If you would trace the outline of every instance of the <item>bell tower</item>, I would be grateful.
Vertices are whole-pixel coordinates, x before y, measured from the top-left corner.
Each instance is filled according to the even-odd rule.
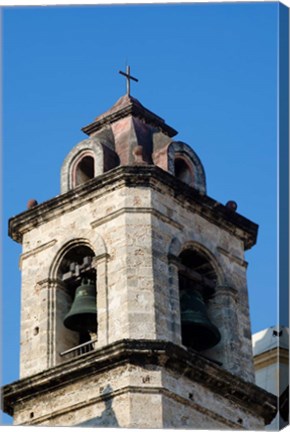
[[[262,429],[276,414],[276,398],[254,384],[254,375],[248,302],[245,251],[255,245],[258,226],[238,213],[234,202],[223,205],[207,195],[205,172],[199,157],[187,143],[172,139],[178,133],[161,118],[146,108],[128,92],[113,107],[82,129],[88,137],[76,145],[67,156],[61,168],[61,194],[10,219],[9,235],[23,246],[20,262],[22,274],[21,339],[20,380],[3,388],[4,411],[14,416],[15,425],[71,426],[75,425],[145,428]]]

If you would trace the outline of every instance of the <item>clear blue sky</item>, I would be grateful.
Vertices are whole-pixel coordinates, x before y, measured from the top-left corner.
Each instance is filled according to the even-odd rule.
[[[139,83],[132,83],[132,94],[145,106],[165,119],[167,123],[179,131],[177,138],[191,145],[201,159],[206,171],[208,195],[222,203],[232,199],[238,202],[238,212],[259,224],[258,242],[254,248],[246,253],[251,318],[253,333],[276,323],[277,255],[276,239],[277,139],[277,35],[278,3],[255,3],[221,4],[101,6],[83,7],[25,7],[5,8],[3,15],[3,257],[3,383],[17,380],[19,358],[20,272],[17,265],[22,248],[7,236],[8,218],[25,210],[28,199],[35,198],[39,203],[60,194],[60,168],[65,157],[73,146],[86,137],[80,129],[114,104],[117,99],[125,93],[125,80],[117,71],[125,68],[127,61],[131,66],[131,73],[139,79]]]

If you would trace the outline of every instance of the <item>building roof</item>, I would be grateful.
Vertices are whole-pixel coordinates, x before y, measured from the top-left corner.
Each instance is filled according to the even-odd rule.
[[[263,330],[252,335],[253,355],[256,356],[270,350],[280,347],[289,350],[289,329],[284,326],[273,326]]]
[[[102,128],[107,124],[111,124],[123,118],[128,116],[132,116],[140,118],[146,123],[151,125],[159,129],[163,132],[170,137],[176,136],[177,131],[165,123],[165,121],[154,113],[146,108],[135,98],[131,96],[126,94],[119,99],[109,110],[97,117],[95,119],[92,123],[82,128],[82,131],[88,135],[94,133]]]

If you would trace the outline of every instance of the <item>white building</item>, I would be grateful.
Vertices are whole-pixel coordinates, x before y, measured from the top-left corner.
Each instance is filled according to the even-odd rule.
[[[273,420],[266,428],[270,430],[277,430],[288,425],[289,399],[288,395],[289,391],[289,329],[282,326],[273,326],[254,334],[252,338],[253,346],[254,363],[256,375],[256,384],[269,392],[280,396],[280,411]]]

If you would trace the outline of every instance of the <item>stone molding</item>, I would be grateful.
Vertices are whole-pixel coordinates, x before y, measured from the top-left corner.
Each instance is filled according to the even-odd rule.
[[[28,252],[22,254],[20,257],[19,265],[20,267],[21,268],[23,260],[24,260],[31,256],[43,251],[44,250],[53,246],[57,243],[57,239],[54,239],[50,241],[36,247]]]
[[[90,201],[119,188],[126,187],[150,187],[162,193],[167,193],[174,197],[179,204],[185,205],[204,218],[235,235],[243,240],[245,249],[249,249],[255,244],[257,236],[258,227],[259,226],[237,213],[231,211],[223,205],[206,195],[201,194],[193,188],[185,184],[180,188],[180,181],[170,174],[156,166],[134,165],[136,166],[120,166],[65,193],[45,202],[14,217],[9,220],[9,235],[16,241],[22,243],[22,238],[24,233],[29,231],[35,227],[55,218],[64,212],[70,211],[83,205]]]
[[[91,223],[91,228],[95,228],[121,215],[128,213],[134,213],[138,214],[142,213],[146,214],[147,213],[151,214],[156,217],[160,219],[164,222],[174,226],[175,227],[180,230],[182,230],[183,226],[179,223],[171,218],[165,215],[159,211],[151,207],[125,207],[115,211],[92,222]]]
[[[220,253],[226,256],[229,260],[234,262],[245,268],[249,267],[248,266],[248,262],[230,253],[230,252],[223,248],[219,246],[217,249]]]
[[[216,289],[214,296],[216,297],[221,296],[229,296],[235,302],[239,301],[238,300],[238,292],[236,288],[226,285],[218,285],[217,284]]]
[[[247,382],[225,370],[192,350],[190,352],[185,349],[170,342],[154,340],[132,340],[124,339],[49,369],[29,377],[25,378],[3,387],[3,411],[13,416],[14,406],[38,394],[49,392],[53,389],[63,387],[68,384],[76,381],[83,377],[104,372],[122,364],[149,365],[157,365],[186,377],[191,380],[199,383],[213,392],[237,404],[254,415],[264,418],[265,424],[269,424],[275,416],[277,411],[277,397],[251,383]]]
[[[36,281],[38,282],[36,283],[42,287],[52,287],[57,286],[58,288],[65,289],[65,285],[60,279],[54,278],[47,278],[40,281]]]

